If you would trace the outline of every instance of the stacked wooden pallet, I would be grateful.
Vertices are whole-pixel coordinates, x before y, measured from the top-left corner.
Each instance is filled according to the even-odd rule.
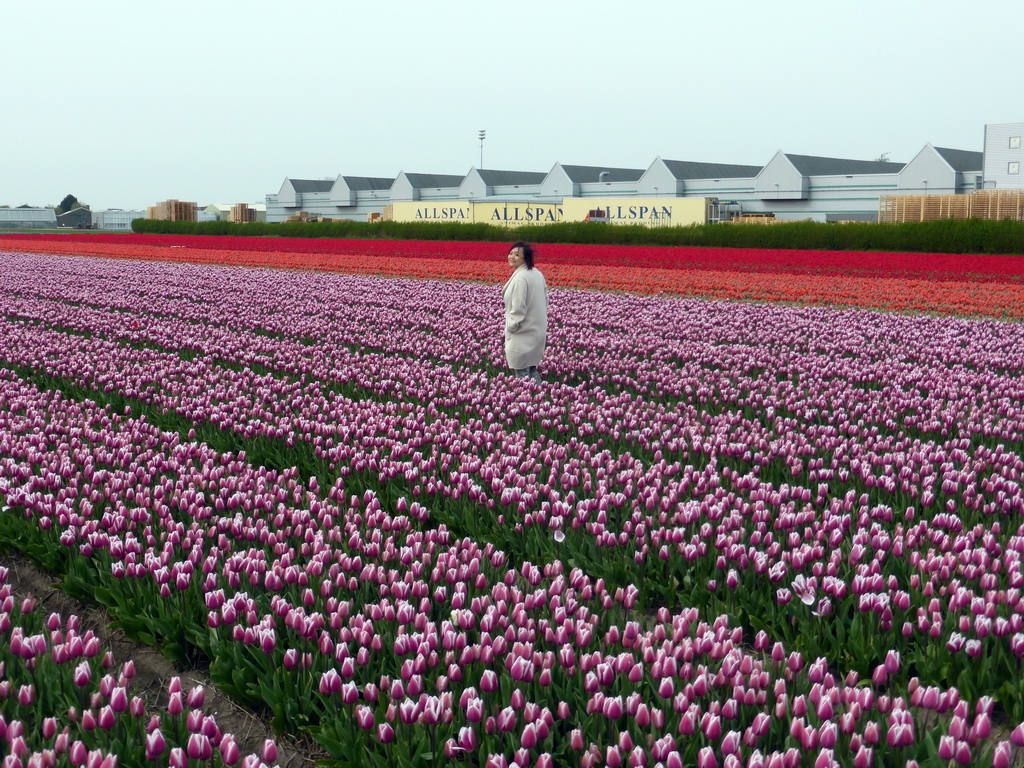
[[[987,190],[971,194],[975,211],[972,215],[977,218],[1024,220],[1024,190]]]
[[[1024,220],[1024,190],[979,190],[969,194],[953,195],[894,195],[882,196],[879,201],[879,223],[899,223],[911,221],[930,221],[942,219],[965,219],[969,218],[992,219],[1008,219]]]
[[[230,212],[230,221],[233,223],[248,223],[254,219],[252,215],[254,212],[244,203],[241,203],[232,205]]]
[[[198,205],[194,202],[185,202],[174,199],[170,199],[147,208],[147,218],[160,220],[185,221],[196,221]]]
[[[737,224],[759,224],[763,225],[793,223],[793,220],[781,219],[777,219],[773,213],[744,213],[729,220],[728,223]]]

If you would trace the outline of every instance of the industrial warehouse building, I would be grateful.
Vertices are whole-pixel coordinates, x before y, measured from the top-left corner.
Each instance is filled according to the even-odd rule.
[[[101,211],[92,211],[92,228],[104,230],[131,230],[131,222],[135,219],[145,218],[145,210],[108,209]]]
[[[27,206],[22,206],[17,208],[0,208],[0,229],[57,229],[57,224],[56,212],[51,208],[39,208]]]
[[[385,216],[402,220],[439,219],[525,223],[540,217],[566,217],[602,211],[609,222],[661,225],[693,223],[697,220],[724,220],[741,215],[765,215],[780,220],[877,221],[881,198],[893,195],[951,195],[986,189],[1018,189],[1023,187],[1021,138],[1024,133],[1024,122],[985,126],[983,152],[925,145],[908,163],[849,159],[778,152],[762,166],[655,159],[647,169],[555,164],[548,172],[472,169],[466,175],[401,173],[396,178],[339,176],[332,180],[285,179],[279,191],[266,197],[267,222],[280,222],[301,217],[372,220]],[[669,203],[676,198],[704,198],[710,202],[705,208],[689,206],[682,220]]]

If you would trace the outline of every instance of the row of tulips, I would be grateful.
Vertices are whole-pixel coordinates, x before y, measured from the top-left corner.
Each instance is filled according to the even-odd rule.
[[[1014,528],[991,518],[1020,514],[1018,454],[973,441],[977,431],[1019,442],[1019,413],[1000,413],[1001,431],[987,424],[984,409],[941,400],[944,416],[933,431],[955,424],[973,438],[938,441],[860,430],[838,406],[904,425],[935,397],[915,397],[893,412],[891,391],[842,391],[801,371],[807,399],[832,401],[834,423],[800,433],[793,418],[740,417],[730,408],[712,415],[699,396],[689,401],[691,419],[680,419],[651,397],[679,384],[634,368],[628,384],[648,397],[606,397],[580,404],[578,388],[549,388],[553,405],[516,402],[505,377],[494,377],[469,390],[432,367],[405,362],[405,408],[378,405],[396,386],[381,354],[368,359],[348,349],[394,326],[395,351],[418,352],[416,336],[395,314],[372,304],[354,310],[334,331],[362,325],[338,342],[307,320],[313,308],[301,305],[281,319],[276,304],[266,317],[244,317],[265,333],[234,331],[212,307],[210,326],[153,318],[141,329],[124,329],[124,311],[143,312],[129,297],[114,311],[49,303],[60,315],[48,314],[19,291],[10,348],[32,352],[20,364],[50,370],[79,382],[146,396],[146,402],[206,424],[212,442],[223,429],[241,433],[248,442],[269,437],[291,447],[314,444],[313,468],[327,468],[326,488],[339,476],[390,499],[402,490],[443,500],[433,517],[526,557],[549,561],[564,557],[618,586],[637,583],[642,595],[729,611],[754,628],[770,628],[781,638],[869,671],[891,647],[904,652],[926,680],[997,695],[1009,707],[1019,698],[1012,671],[1022,655],[1020,541]],[[904,328],[832,328],[819,321],[813,338],[852,354],[871,331],[874,356],[886,360],[888,334],[920,339],[920,362],[903,372],[920,389],[940,386],[949,367],[972,361],[973,349],[925,347],[928,321],[898,320]],[[563,444],[539,438],[524,445],[522,432],[497,427],[511,405],[549,429],[549,415],[565,414],[621,446],[621,424],[655,424],[626,434],[651,463],[574,438]],[[728,404],[728,393],[792,377],[791,370],[718,383],[717,405]],[[620,309],[609,299],[600,321],[614,330],[630,310],[635,329],[647,331],[636,301]],[[724,312],[695,323],[694,334],[718,333],[732,341],[745,318],[729,326]],[[360,379],[361,389],[378,399],[345,400],[324,389],[322,381]],[[74,326],[79,354],[68,354],[68,334],[23,323],[28,320]],[[252,366],[268,367],[283,354],[294,356],[283,378],[253,374]],[[210,366],[208,360],[244,347],[243,370]],[[480,416],[475,430],[436,409],[444,403]],[[639,351],[606,364],[621,381],[641,359]],[[189,360],[143,345],[171,345],[176,337],[199,357]],[[1013,377],[978,377],[994,393],[1017,386]],[[872,375],[878,361],[847,360],[854,376]],[[788,364],[784,348],[762,353],[747,365],[770,366],[769,356]],[[450,329],[429,327],[443,354]],[[226,315],[240,305],[225,294],[215,304]],[[438,311],[429,304],[410,321],[422,325]],[[437,303],[450,304],[459,291],[443,285]],[[179,312],[195,305],[185,297],[165,304]],[[482,337],[480,328],[462,327],[461,341]],[[628,336],[613,345],[628,352],[640,341]],[[782,310],[769,318],[792,316],[806,326],[809,316]],[[363,377],[368,365],[381,371],[382,381]],[[560,318],[571,340],[573,312]],[[997,326],[957,321],[966,330]],[[187,284],[159,290],[179,296]],[[662,454],[671,451],[683,457],[670,464]],[[131,279],[118,274],[118,286],[132,287]],[[785,403],[765,400],[768,413]],[[297,339],[279,338],[289,326]],[[329,354],[327,369],[314,365]]]
[[[1019,282],[1024,274],[1019,256],[765,249],[564,244],[544,244],[541,248],[544,263],[572,266],[631,267],[767,272],[778,274],[837,274],[848,277],[863,276],[982,282]],[[256,255],[266,260],[270,254],[301,254],[305,256],[359,256],[468,261],[488,261],[501,254],[502,245],[491,242],[382,240],[221,236],[198,236],[106,233],[41,235],[5,233],[0,239],[0,248],[30,252],[63,244],[68,253],[96,253],[111,245],[132,258],[146,258],[153,248],[163,249],[166,257],[168,248]],[[254,266],[275,266],[273,261],[249,262]]]
[[[1024,287],[1018,278],[1019,260],[1013,257],[978,257],[978,264],[964,263],[964,258],[914,254],[842,254],[830,252],[794,252],[620,247],[622,251],[607,259],[589,251],[560,256],[557,249],[588,249],[596,246],[548,246],[540,260],[549,285],[593,290],[686,296],[739,301],[769,301],[814,305],[865,307],[889,311],[920,312],[1020,319]],[[46,241],[37,237],[27,240],[0,239],[0,248],[20,248],[43,253],[72,253],[138,260],[180,262],[433,279],[493,282],[505,279],[501,256],[491,244],[443,243],[444,249],[472,248],[464,253],[437,253],[438,243],[409,252],[407,242],[373,241],[360,250],[344,249],[343,253],[267,250],[221,250],[206,246],[124,244],[91,237],[85,242],[69,241],[65,235]],[[684,255],[666,258],[664,252],[686,251]],[[226,238],[208,238],[227,248]],[[714,258],[719,251],[730,251],[724,258]],[[265,238],[251,239],[268,248]],[[360,244],[365,241],[325,241]],[[853,257],[854,265],[842,260]]]
[[[921,764],[940,757],[966,764],[1012,765],[1024,740],[1024,725],[993,739],[993,698],[969,702],[955,689],[941,689],[908,677],[900,653],[890,652],[868,682],[853,672],[840,676],[824,657],[810,663],[761,631],[746,646],[743,631],[723,615],[708,624],[694,608],[645,618],[630,589],[614,594],[576,568],[567,574],[559,561],[541,568],[524,561],[512,570],[503,552],[422,524],[422,507],[386,511],[372,493],[359,498],[331,492],[325,498],[295,482],[294,472],[277,475],[89,404],[72,402],[7,377],[0,394],[6,409],[24,410],[23,420],[47,417],[42,430],[23,433],[35,442],[34,469],[4,480],[3,495],[15,505],[6,518],[26,548],[68,548],[67,582],[83,585],[128,615],[145,615],[151,606],[166,606],[168,619],[188,620],[190,604],[204,610],[206,629],[192,636],[208,652],[217,683],[245,700],[269,706],[284,728],[304,727],[328,749],[354,763],[417,765],[454,757],[492,766],[609,765],[795,766]],[[50,647],[39,627],[10,628],[10,653],[40,659],[38,675],[64,674],[76,691],[100,672],[77,665],[77,644],[50,618]],[[171,683],[168,726],[151,727],[143,748],[155,754],[168,730],[189,742],[168,764],[208,759],[224,740],[204,718],[184,712],[181,692]],[[89,699],[100,731],[116,729],[126,683],[103,678],[99,698]],[[234,488],[235,510],[203,505],[201,495]],[[21,678],[13,679],[25,717],[39,709]],[[88,476],[109,500],[75,484]],[[166,628],[155,613],[144,623],[158,633]],[[138,488],[150,487],[160,504],[149,505]],[[85,457],[105,449],[107,459],[98,466]],[[85,460],[81,476],[70,474],[75,459]],[[38,678],[41,690],[59,690],[48,678]]]
[[[0,566],[0,752],[3,768],[52,768],[59,765],[92,768],[115,768],[119,766],[236,766],[255,768],[277,761],[277,747],[271,740],[265,743],[261,755],[241,755],[235,736],[221,731],[214,716],[204,709],[205,694],[201,686],[185,690],[177,677],[167,681],[160,712],[137,693],[135,666],[130,658],[117,666],[113,656],[91,631],[81,631],[79,616],[43,615],[31,597],[17,601],[8,582],[8,570]]]

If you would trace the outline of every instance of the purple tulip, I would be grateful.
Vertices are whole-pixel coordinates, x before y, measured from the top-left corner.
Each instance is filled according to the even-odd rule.
[[[91,667],[88,662],[84,661],[76,666],[73,677],[74,684],[79,687],[83,688],[90,684],[92,677],[92,672]]]
[[[582,731],[579,729],[573,729],[570,733],[570,748],[574,751],[582,751],[584,748],[584,741]]]
[[[180,690],[171,693],[168,705],[168,713],[176,716],[181,714],[184,710],[184,699]]]
[[[362,730],[370,731],[374,729],[375,721],[373,711],[368,707],[364,705],[360,705],[356,707],[355,715],[357,724]]]
[[[261,754],[262,759],[265,763],[272,764],[276,762],[278,758],[278,751],[276,743],[270,739],[266,739],[262,747]]]
[[[700,749],[697,756],[697,768],[718,768],[718,762],[713,750],[710,746],[705,746]]]
[[[953,758],[958,765],[965,766],[970,765],[972,761],[972,757],[970,748],[967,742],[959,741],[956,745]]]
[[[161,731],[158,729],[147,734],[145,740],[145,755],[147,760],[155,762],[166,750],[166,743]]]
[[[226,765],[231,766],[235,765],[240,760],[240,751],[238,746],[231,734],[224,734],[218,746],[218,750],[220,754],[222,762]]]
[[[900,652],[893,650],[887,652],[884,664],[885,671],[889,674],[895,674],[900,671],[901,663]]]
[[[187,746],[187,754],[190,759],[203,760],[208,760],[213,754],[213,747],[208,737],[200,733],[192,733],[189,738]]]
[[[23,707],[30,708],[33,704],[35,700],[35,694],[34,687],[30,684],[20,686],[17,697],[18,703]]]
[[[1010,735],[1010,741],[1013,746],[1020,747],[1024,747],[1024,723],[1021,723],[1014,728]]]
[[[514,708],[506,707],[498,714],[497,721],[497,726],[498,730],[504,733],[512,731],[515,727],[516,716]]]
[[[116,725],[116,715],[110,706],[103,706],[97,718],[97,723],[100,729],[105,730],[110,730]]]

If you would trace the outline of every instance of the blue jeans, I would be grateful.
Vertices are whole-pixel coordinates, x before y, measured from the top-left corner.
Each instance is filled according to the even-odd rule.
[[[516,378],[525,379],[532,379],[537,382],[543,381],[535,365],[530,367],[521,369],[513,369]]]

